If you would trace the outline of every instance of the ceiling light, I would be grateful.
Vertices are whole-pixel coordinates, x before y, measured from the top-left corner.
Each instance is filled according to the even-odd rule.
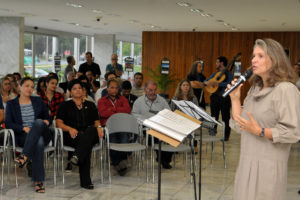
[[[236,31],[239,29],[235,27],[232,27],[231,30]]]
[[[218,19],[215,21],[222,23],[225,21]]]
[[[225,23],[224,22],[224,26],[229,26],[231,24]]]
[[[183,2],[178,2],[177,5],[184,7],[190,7],[191,5],[189,3]]]
[[[67,2],[66,5],[69,6],[76,8],[82,8],[83,6],[79,4],[76,4]]]
[[[69,24],[77,26],[81,25],[80,24],[76,23],[69,23]]]
[[[199,9],[190,9],[191,13],[192,12],[200,13],[204,11],[203,10]]]
[[[211,14],[206,14],[207,17],[213,17],[213,15]]]
[[[103,13],[101,12],[103,11],[94,9],[91,11],[98,14]]]

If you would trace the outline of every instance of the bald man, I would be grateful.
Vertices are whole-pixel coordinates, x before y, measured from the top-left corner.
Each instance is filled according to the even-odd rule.
[[[106,67],[106,73],[110,72],[114,72],[117,76],[117,77],[121,77],[123,73],[123,68],[121,64],[117,63],[118,61],[118,55],[116,54],[112,54],[111,59],[111,64],[108,64]]]

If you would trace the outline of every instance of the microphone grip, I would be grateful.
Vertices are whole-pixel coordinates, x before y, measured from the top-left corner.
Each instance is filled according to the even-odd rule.
[[[234,90],[242,83],[245,81],[242,77],[240,77],[235,84],[230,87],[232,88],[230,88],[226,91],[223,93],[222,97],[225,98]]]

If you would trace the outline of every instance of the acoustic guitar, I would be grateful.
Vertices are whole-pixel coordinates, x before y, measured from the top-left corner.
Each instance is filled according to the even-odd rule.
[[[225,68],[221,71],[216,73],[210,80],[214,81],[215,82],[219,83],[225,80],[226,76],[226,74],[225,73],[228,68],[232,65],[233,65],[236,60],[240,59],[241,53],[238,53]],[[205,89],[211,94],[215,93],[218,89],[218,84],[215,86],[206,86]]]

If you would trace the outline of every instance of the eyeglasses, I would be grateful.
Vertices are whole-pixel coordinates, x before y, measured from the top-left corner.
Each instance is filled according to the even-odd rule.
[[[110,60],[116,61],[119,59],[112,59]]]

